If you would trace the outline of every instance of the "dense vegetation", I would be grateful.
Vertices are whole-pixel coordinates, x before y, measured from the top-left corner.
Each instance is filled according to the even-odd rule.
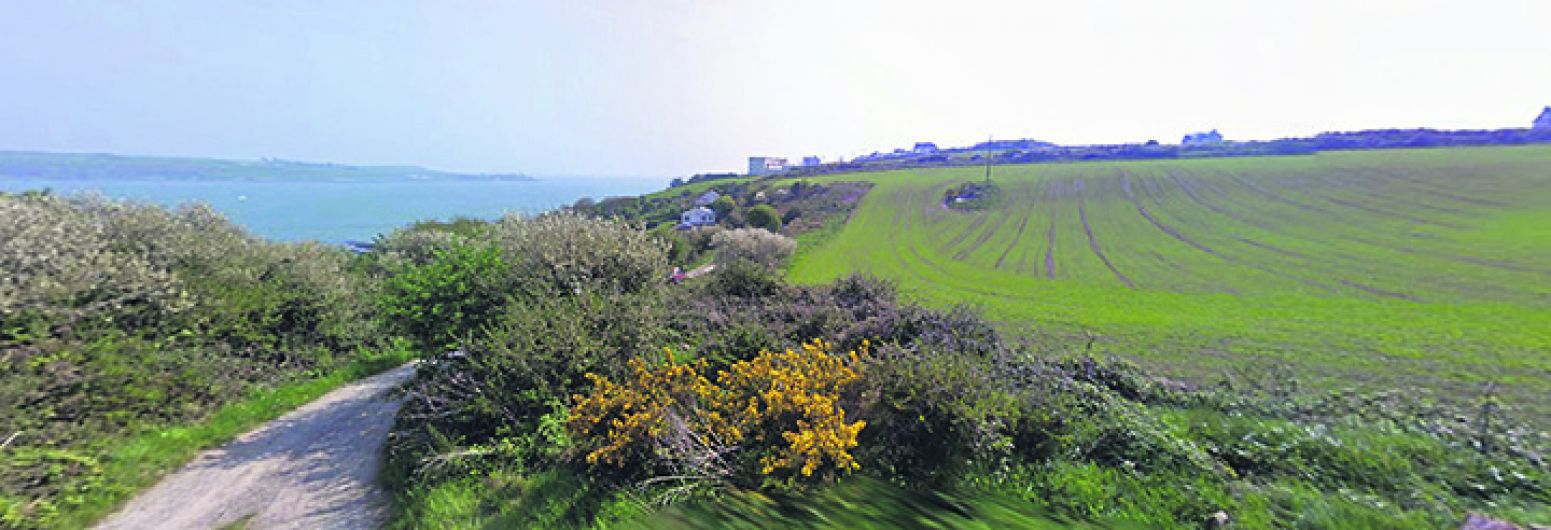
[[[969,309],[932,310],[903,301],[888,283],[855,276],[816,286],[790,286],[769,262],[742,258],[766,253],[736,251],[712,275],[680,285],[595,280],[557,284],[539,268],[491,269],[489,282],[526,286],[508,291],[477,330],[460,332],[455,353],[432,355],[414,383],[388,448],[389,484],[399,492],[397,526],[451,528],[522,526],[841,526],[854,515],[821,516],[851,502],[873,507],[871,524],[983,519],[1006,525],[1055,526],[1057,521],[1125,522],[1154,527],[1197,527],[1224,518],[1241,527],[1443,527],[1476,510],[1521,521],[1546,521],[1551,472],[1542,457],[1551,440],[1486,408],[1451,406],[1399,392],[1305,393],[1280,372],[1198,386],[1155,377],[1124,361],[1091,358],[1083,343],[1070,343],[1062,354],[1003,339],[996,327]],[[602,240],[634,240],[639,231],[615,222],[562,215],[502,224],[563,223],[575,228],[548,232],[539,240],[507,240],[495,252],[502,255],[573,245],[572,234],[613,232]],[[611,258],[647,269],[664,265],[665,249],[640,245]],[[422,270],[471,270],[436,263],[470,258],[462,252],[440,251]],[[748,237],[744,245],[767,246],[761,237]],[[581,262],[609,261],[600,253]]]
[[[363,256],[313,244],[281,245],[251,238],[203,207],[175,210],[47,194],[1,195],[0,288],[0,437],[0,522],[7,526],[79,526],[179,459],[163,455],[150,470],[123,457],[122,440],[175,440],[250,392],[343,370],[375,351],[409,346],[423,359],[385,450],[385,484],[395,492],[396,527],[1062,527],[1086,525],[1418,528],[1454,526],[1472,511],[1520,522],[1551,523],[1551,435],[1545,433],[1548,328],[1546,176],[1551,150],[1537,148],[1334,154],[1317,157],[996,167],[990,186],[979,169],[877,173],[805,180],[710,178],[646,197],[588,201],[540,217],[419,223],[383,237]],[[724,227],[676,232],[677,212],[713,187]],[[715,272],[680,284],[667,281],[670,267],[715,260]],[[198,435],[199,444],[230,435],[234,427]]]
[[[698,181],[642,197],[618,197],[595,201],[589,198],[581,199],[567,209],[573,212],[599,218],[616,218],[642,225],[650,232],[669,243],[669,259],[674,265],[683,266],[705,261],[710,256],[716,232],[745,228],[758,228],[792,237],[809,235],[843,223],[870,186],[864,183],[844,182],[817,184],[801,180],[783,181],[718,178]],[[719,195],[708,207],[717,214],[717,224],[688,230],[679,230],[680,214],[694,206],[696,200],[709,191]]]
[[[0,527],[78,525],[161,471],[162,459],[186,458],[188,447],[177,439],[136,446],[136,436],[205,419],[255,390],[344,369],[390,344],[377,332],[372,283],[346,251],[317,244],[274,244],[253,238],[205,207],[190,207],[177,210],[84,197],[64,198],[41,193],[0,196],[0,342]],[[133,446],[143,451],[129,460],[118,450]]]

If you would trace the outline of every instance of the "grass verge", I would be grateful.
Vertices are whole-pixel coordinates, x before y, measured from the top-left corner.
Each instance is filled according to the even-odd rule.
[[[136,494],[194,458],[198,452],[227,442],[239,435],[311,401],[344,384],[391,369],[411,360],[416,356],[406,344],[395,344],[381,351],[367,352],[353,362],[332,371],[266,388],[255,389],[245,398],[223,405],[204,421],[190,425],[148,429],[102,444],[108,448],[104,453],[99,487],[86,492],[75,502],[65,503],[53,525],[58,528],[85,528],[111,513]]]

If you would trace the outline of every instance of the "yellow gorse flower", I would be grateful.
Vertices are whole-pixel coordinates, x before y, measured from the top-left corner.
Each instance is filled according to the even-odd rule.
[[[593,373],[587,376],[594,388],[589,396],[575,396],[569,427],[580,439],[591,441],[594,448],[585,456],[589,464],[607,463],[618,466],[652,455],[658,438],[665,430],[669,411],[676,411],[696,436],[757,451],[761,474],[791,472],[809,478],[829,465],[838,472],[849,473],[861,467],[849,450],[857,446],[857,437],[866,421],[846,421],[846,412],[839,404],[842,391],[862,378],[859,369],[869,344],[840,356],[832,353],[833,344],[817,339],[794,350],[761,353],[753,359],[739,362],[718,373],[714,382],[705,376],[706,363],[677,364],[670,349],[665,350],[666,362],[660,366],[649,366],[639,358],[628,361],[634,377],[619,385]]]

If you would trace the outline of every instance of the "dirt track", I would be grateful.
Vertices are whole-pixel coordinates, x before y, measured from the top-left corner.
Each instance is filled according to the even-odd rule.
[[[380,527],[388,518],[388,496],[376,486],[380,450],[401,402],[384,398],[387,391],[411,376],[415,367],[407,365],[340,388],[217,449],[204,452],[192,462],[133,499],[122,510],[97,525],[103,529],[211,529],[243,520],[249,529],[366,529]]]

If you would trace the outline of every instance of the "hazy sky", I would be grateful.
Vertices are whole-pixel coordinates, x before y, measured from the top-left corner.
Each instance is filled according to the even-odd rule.
[[[997,138],[1029,137],[1062,143],[1175,142],[1188,131],[1217,127],[1234,140],[1378,127],[1492,128],[1526,126],[1551,97],[1551,3],[1545,0],[1118,1],[1002,2],[661,1],[611,2],[552,0],[530,2],[382,1],[135,1],[0,0],[0,148],[423,165],[440,169],[565,174],[666,176],[745,168],[748,154],[846,156],[931,140],[946,146]]]

